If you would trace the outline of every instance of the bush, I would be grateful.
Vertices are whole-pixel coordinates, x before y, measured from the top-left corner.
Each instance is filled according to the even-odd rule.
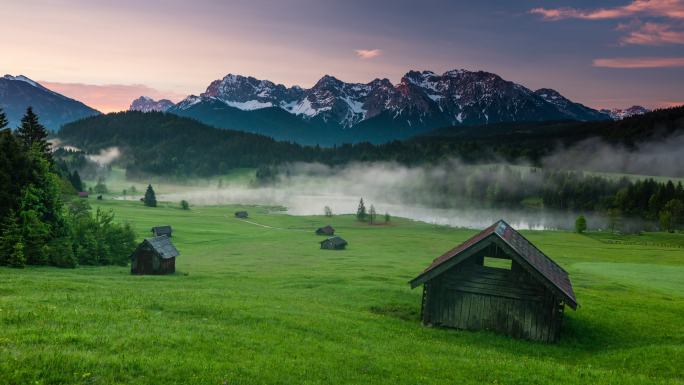
[[[587,223],[585,217],[582,215],[576,218],[575,227],[576,232],[580,234],[584,233],[587,229]]]
[[[181,200],[180,205],[181,209],[185,210],[189,210],[190,209],[190,205],[189,205],[188,201],[184,200]]]

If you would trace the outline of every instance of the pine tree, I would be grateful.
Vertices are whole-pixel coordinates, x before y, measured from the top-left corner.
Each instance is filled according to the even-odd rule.
[[[369,216],[370,224],[373,224],[377,215],[376,212],[374,205],[371,204],[369,212]]]
[[[361,198],[358,207],[356,217],[357,215],[357,220],[361,221],[365,221],[367,215],[365,205],[363,199],[364,198]]]
[[[8,121],[6,117],[6,115],[2,109],[0,107],[0,130],[6,128],[8,125]]]
[[[74,172],[69,176],[69,180],[74,188],[78,191],[83,191],[83,184],[79,174],[78,171],[74,170]]]
[[[46,128],[39,122],[38,117],[33,111],[31,107],[28,107],[24,116],[22,117],[20,126],[16,129],[16,134],[24,146],[27,151],[35,147],[48,161],[52,161],[50,145],[47,141],[48,133]]]
[[[0,226],[0,265],[8,265],[15,266],[19,260],[16,259],[17,255],[14,254],[21,251],[21,256],[20,260],[24,261],[22,265],[26,262],[23,256],[23,246],[20,227],[19,227],[16,214],[13,210],[11,210],[3,220]],[[18,243],[22,243],[21,250],[15,249]]]
[[[147,188],[144,198],[144,205],[150,207],[155,207],[157,206],[156,195],[150,183]]]

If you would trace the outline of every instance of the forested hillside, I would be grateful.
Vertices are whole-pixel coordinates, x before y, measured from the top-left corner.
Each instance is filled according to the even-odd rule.
[[[279,142],[264,136],[242,132],[213,128],[194,120],[160,112],[145,113],[134,111],[129,111],[85,119],[64,126],[59,133],[60,139],[77,146],[87,151],[94,151],[115,146],[120,148],[123,155],[121,161],[127,169],[129,176],[145,173],[182,176],[195,175],[207,176],[226,172],[232,169],[242,167],[257,167],[261,165],[292,161],[311,161],[317,159],[317,149],[284,142]]]
[[[92,265],[128,264],[128,258],[134,247],[134,234],[129,226],[113,222],[114,214],[110,211],[98,211],[92,216],[88,202],[75,197],[77,191],[70,185],[71,175],[64,175],[54,160],[47,138],[47,130],[29,107],[15,132],[7,128],[7,119],[0,109],[0,264],[19,268],[28,265],[51,265],[63,267],[74,267],[79,264]]]

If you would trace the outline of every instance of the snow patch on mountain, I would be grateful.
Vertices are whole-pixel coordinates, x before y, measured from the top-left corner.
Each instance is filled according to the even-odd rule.
[[[274,105],[270,102],[261,102],[257,100],[250,100],[243,102],[225,101],[226,104],[232,107],[234,107],[244,111],[251,111],[259,109],[272,107]]]

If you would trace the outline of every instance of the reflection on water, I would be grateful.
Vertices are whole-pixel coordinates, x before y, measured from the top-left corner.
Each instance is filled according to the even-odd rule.
[[[579,213],[534,210],[487,208],[455,208],[447,209],[392,202],[382,199],[386,194],[363,195],[367,209],[373,204],[381,220],[385,212],[391,215],[435,224],[480,229],[487,227],[499,219],[503,219],[517,229],[543,230],[552,229],[572,229]],[[250,188],[233,186],[222,189],[207,189],[159,195],[159,200],[177,202],[184,199],[195,205],[231,204],[277,205],[286,207],[289,214],[296,215],[322,215],[325,206],[329,206],[335,214],[351,214],[356,212],[360,197],[323,191],[314,193],[290,188]],[[598,215],[586,215],[590,228],[604,228],[606,219]]]

